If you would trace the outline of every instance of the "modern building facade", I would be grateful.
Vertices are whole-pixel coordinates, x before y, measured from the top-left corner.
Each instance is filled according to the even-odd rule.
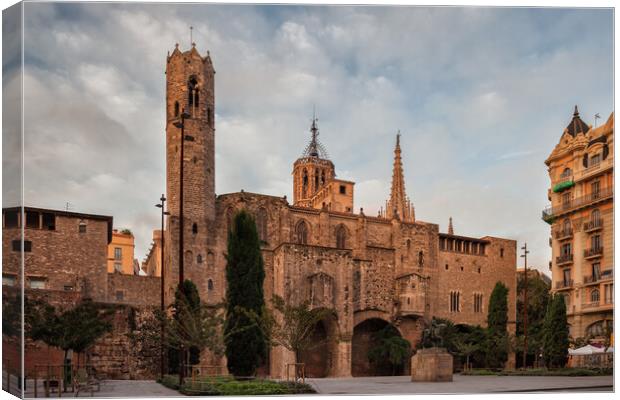
[[[552,204],[543,211],[543,220],[551,225],[551,236],[552,258],[550,265],[552,276],[552,292],[562,294],[565,298],[571,337],[584,337],[601,338],[605,333],[605,327],[612,326],[614,302],[613,287],[614,268],[613,207],[614,189],[613,185],[614,155],[614,114],[601,126],[594,128],[582,121],[576,105],[573,117],[561,136],[559,141],[545,162],[548,167],[550,182],[548,197]]]
[[[310,131],[310,142],[293,164],[293,198],[291,204],[285,197],[244,192],[215,195],[215,120],[214,68],[209,53],[203,58],[194,47],[183,53],[177,46],[167,59],[166,131],[168,220],[164,246],[167,303],[171,301],[179,280],[180,228],[183,220],[183,275],[197,285],[201,298],[208,303],[218,303],[225,297],[225,279],[227,235],[236,212],[243,209],[251,213],[256,220],[265,267],[264,293],[267,304],[275,293],[291,304],[309,300],[314,307],[330,307],[337,311],[334,318],[318,323],[314,332],[315,338],[328,340],[322,347],[302,356],[308,376],[363,376],[379,373],[369,364],[367,355],[373,333],[389,324],[414,345],[420,340],[425,322],[434,316],[448,318],[457,323],[485,325],[490,294],[497,282],[503,282],[509,289],[509,330],[514,333],[516,306],[516,241],[488,236],[478,238],[440,233],[438,225],[416,219],[413,205],[405,191],[400,136],[396,138],[391,192],[383,210],[376,216],[365,215],[363,209],[355,210],[354,182],[337,179],[335,166],[318,139],[319,129],[314,118]],[[271,350],[265,372],[274,377],[285,377],[287,363],[294,362],[294,354],[280,347]],[[225,365],[225,361],[205,354],[200,363]]]

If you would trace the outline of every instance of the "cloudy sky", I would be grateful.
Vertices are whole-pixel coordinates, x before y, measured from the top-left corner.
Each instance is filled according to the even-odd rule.
[[[73,211],[114,215],[115,227],[130,227],[136,236],[136,257],[142,259],[149,245],[152,230],[160,224],[158,211],[154,206],[165,187],[164,109],[166,53],[178,42],[183,50],[190,47],[189,26],[193,26],[194,42],[203,55],[209,49],[216,69],[216,193],[243,190],[291,197],[291,167],[308,140],[313,104],[317,111],[322,140],[336,166],[338,177],[356,181],[356,208],[374,215],[388,196],[396,131],[401,130],[407,192],[415,205],[417,219],[438,223],[444,232],[452,215],[456,234],[476,236],[493,235],[529,242],[531,263],[547,273],[549,227],[540,218],[549,182],[544,162],[570,120],[574,104],[578,104],[584,120],[592,125],[595,112],[606,119],[613,110],[613,12],[608,9],[532,9],[365,7],[126,4],[25,4],[25,201],[27,205],[62,209],[68,201]],[[5,85],[17,84],[17,75],[5,73]],[[4,206],[15,200],[5,195]]]

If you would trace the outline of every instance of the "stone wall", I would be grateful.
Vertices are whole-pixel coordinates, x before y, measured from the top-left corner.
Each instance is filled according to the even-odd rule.
[[[24,240],[31,242],[31,251],[24,252],[24,264],[26,279],[25,287],[29,287],[29,278],[40,278],[45,280],[45,288],[52,290],[80,291],[86,296],[96,301],[105,301],[107,292],[107,248],[111,219],[107,220],[101,218],[93,219],[85,215],[57,212],[55,220],[55,230],[25,227],[24,232]],[[16,277],[16,284],[19,284],[20,251],[13,251],[12,242],[20,239],[20,228],[8,228],[4,227],[2,236],[3,256],[3,274],[9,274]],[[86,224],[85,232],[80,232],[79,227],[80,223]]]
[[[160,305],[161,291],[161,278],[158,277],[119,274],[115,273],[107,274],[108,284],[108,294],[107,303],[129,304],[135,306],[153,306]]]

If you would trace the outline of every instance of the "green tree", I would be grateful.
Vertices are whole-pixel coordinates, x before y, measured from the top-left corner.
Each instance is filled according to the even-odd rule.
[[[412,349],[409,341],[401,337],[396,329],[390,325],[386,325],[384,328],[373,334],[372,343],[375,345],[369,349],[368,356],[369,361],[376,366],[379,370],[383,370],[384,366],[388,368],[392,375],[396,375],[398,371],[411,356]]]
[[[267,350],[267,341],[262,331],[251,319],[246,312],[250,312],[260,315],[264,309],[264,301],[263,284],[265,275],[260,245],[255,222],[252,216],[245,211],[241,211],[235,215],[228,237],[226,274],[227,281],[226,302],[225,344],[228,369],[235,377],[246,377],[254,375],[258,366],[266,360]]]
[[[485,350],[487,367],[494,368],[501,368],[507,360],[508,354],[509,339],[507,330],[508,312],[508,289],[502,282],[497,282],[491,294],[489,302],[487,323],[488,322],[486,342]]]
[[[549,295],[550,285],[546,282],[538,275],[528,274],[528,322],[527,326],[528,336],[528,356],[535,358],[538,351],[543,345],[543,328],[544,320],[549,300]],[[523,293],[525,288],[525,282],[523,274],[518,274],[517,291],[519,295],[517,299],[517,318],[516,333],[518,337],[519,351],[522,352],[524,347],[522,336],[524,335],[523,313],[524,309]],[[517,361],[523,360],[521,357],[517,357]]]
[[[114,310],[97,304],[89,300],[83,300],[74,307],[63,312],[58,312],[53,306],[42,300],[27,300],[25,306],[25,317],[26,335],[33,340],[40,340],[49,345],[61,348],[65,353],[64,359],[67,359],[68,351],[72,350],[78,354],[83,352],[91,346],[99,338],[111,330],[112,326],[110,321],[110,317]]]
[[[543,330],[543,355],[545,363],[548,367],[563,367],[566,363],[568,355],[569,341],[569,331],[566,313],[566,308],[563,295],[556,294],[551,297],[545,318]]]

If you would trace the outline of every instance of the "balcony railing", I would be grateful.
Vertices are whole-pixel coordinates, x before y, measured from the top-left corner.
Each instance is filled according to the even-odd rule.
[[[590,176],[605,170],[613,166],[613,159],[609,156],[607,159],[602,161],[599,163],[589,166],[586,168],[575,172],[573,177],[575,181],[579,181]]]
[[[603,247],[599,247],[597,248],[585,249],[584,252],[584,258],[588,258],[602,256],[603,252]]]
[[[555,231],[555,238],[559,240],[562,239],[566,239],[572,237],[573,233],[572,228],[567,228],[563,229]]]
[[[585,309],[592,308],[596,308],[600,306],[600,301],[592,301],[594,302],[582,303],[582,308]]]
[[[573,286],[573,281],[571,278],[570,280],[566,280],[557,282],[555,284],[555,288],[558,289],[569,288]]]
[[[600,229],[603,227],[603,223],[602,219],[597,220],[591,221],[584,223],[583,227],[586,232],[598,229]]]
[[[556,259],[556,264],[561,265],[561,264],[572,263],[573,261],[573,254],[563,254],[565,255],[557,256]]]
[[[613,197],[613,188],[606,188],[584,196],[569,200],[556,207],[552,207],[550,206],[543,210],[542,215],[542,219],[547,222],[553,221],[557,216],[564,213],[586,205]]]

